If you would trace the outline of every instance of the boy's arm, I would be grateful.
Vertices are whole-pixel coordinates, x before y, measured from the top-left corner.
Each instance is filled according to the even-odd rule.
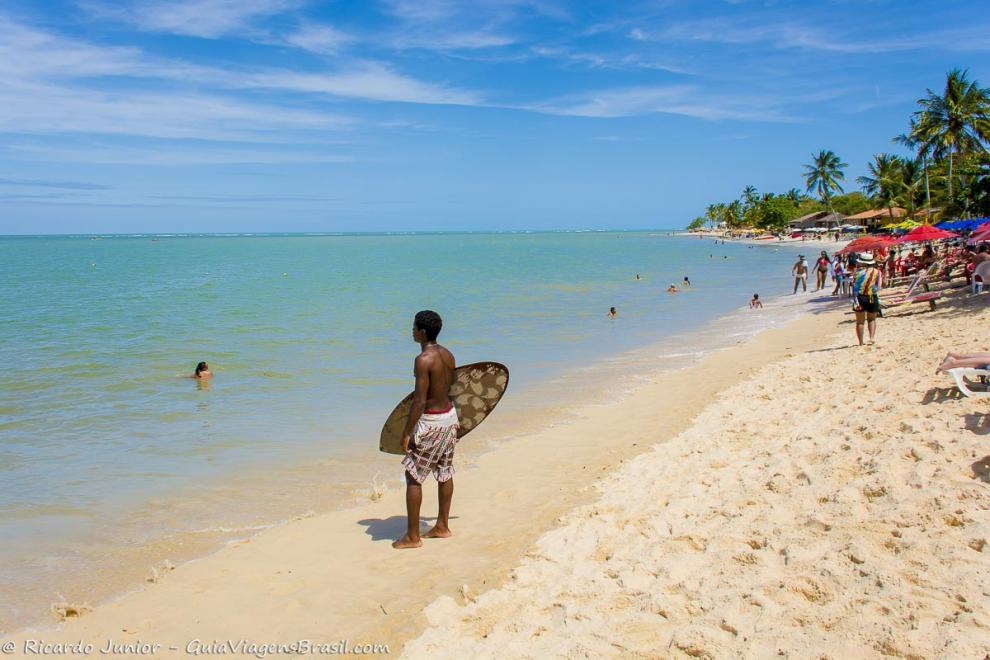
[[[429,391],[430,380],[428,359],[422,355],[417,357],[414,365],[415,383],[414,395],[410,407],[410,411],[402,437],[402,448],[405,453],[409,452],[412,432],[424,411]]]

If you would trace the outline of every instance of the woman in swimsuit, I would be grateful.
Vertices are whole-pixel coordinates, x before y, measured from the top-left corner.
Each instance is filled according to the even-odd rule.
[[[815,290],[818,291],[824,288],[829,268],[830,262],[827,252],[823,250],[821,251],[820,256],[816,262],[816,271],[817,281]]]

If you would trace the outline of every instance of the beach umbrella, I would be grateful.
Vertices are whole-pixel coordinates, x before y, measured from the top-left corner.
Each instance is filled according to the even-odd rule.
[[[959,234],[928,225],[922,225],[913,229],[900,238],[898,242],[915,242],[936,240],[957,237]]]
[[[866,236],[855,239],[838,251],[839,254],[848,254],[854,252],[866,252],[885,248],[897,243],[897,240],[884,236]]]
[[[970,236],[968,240],[971,242],[981,242],[990,241],[990,227],[984,231],[976,232]]]

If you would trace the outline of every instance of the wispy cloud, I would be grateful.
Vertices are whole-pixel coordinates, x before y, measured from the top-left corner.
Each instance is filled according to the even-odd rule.
[[[356,37],[327,24],[305,23],[294,31],[287,34],[284,38],[286,44],[312,52],[323,54],[335,54],[346,46],[355,42]]]
[[[206,38],[216,38],[229,35],[241,35],[254,29],[254,21],[299,7],[301,0],[143,0],[139,2],[115,2],[95,1],[82,3],[97,18],[122,22],[144,31],[169,33]]]
[[[299,72],[282,69],[224,69],[148,56],[138,49],[95,45],[47,32],[0,17],[0,131],[28,133],[64,133],[68,132],[139,135],[163,138],[190,138],[231,141],[294,141],[292,135],[279,137],[280,132],[341,130],[353,126],[354,120],[347,116],[318,109],[318,103],[300,103],[298,98],[284,98],[286,92],[362,100],[433,104],[480,104],[480,94],[404,76],[381,62],[349,61],[343,70],[328,72]],[[160,82],[150,90],[145,85],[126,88],[102,83],[106,77],[167,81],[165,90]],[[267,101],[257,99],[260,90],[271,92]]]
[[[781,111],[779,102],[771,97],[760,95],[750,97],[741,95],[713,94],[693,85],[670,85],[666,86],[644,86],[602,90],[567,96],[554,100],[527,105],[525,109],[548,114],[596,118],[613,118],[645,115],[659,113],[681,115],[709,120],[724,120],[728,119],[771,122],[793,121]]]
[[[951,32],[935,31],[914,34],[904,33],[892,38],[877,33],[873,25],[867,31],[831,30],[796,21],[776,21],[753,18],[736,19],[720,17],[716,18],[679,22],[657,31],[632,28],[627,35],[635,41],[654,41],[703,42],[729,44],[758,44],[774,49],[793,49],[853,54],[872,54],[933,48],[943,50],[990,50],[990,46],[985,37],[990,24],[967,26]]]
[[[135,146],[108,144],[89,145],[84,148],[78,147],[25,143],[11,145],[6,148],[7,155],[22,161],[111,165],[178,166],[310,164],[341,164],[355,162],[359,159],[350,154],[330,151],[325,149],[315,150],[302,148],[290,149],[284,147],[268,148],[231,145],[188,145],[180,143],[163,142],[151,148]]]
[[[106,190],[113,189],[109,186],[85,182],[50,180],[0,178],[0,186],[8,186],[61,189],[68,190],[81,190],[85,191]]]
[[[376,62],[363,62],[357,64],[353,70],[336,73],[307,73],[276,70],[245,75],[239,83],[247,87],[263,88],[332,95],[366,100],[432,104],[476,105],[482,102],[480,95],[470,91],[456,89],[422,81],[396,73],[387,66]]]

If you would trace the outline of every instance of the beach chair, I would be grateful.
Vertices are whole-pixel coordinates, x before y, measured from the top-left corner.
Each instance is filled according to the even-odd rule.
[[[985,261],[977,265],[972,275],[971,280],[972,294],[980,293],[985,288],[990,289],[990,261]]]
[[[985,397],[990,396],[990,390],[987,390],[986,385],[984,380],[982,392],[979,390],[975,391],[970,389],[971,385],[966,382],[965,376],[974,376],[986,379],[990,374],[990,369],[962,368],[948,369],[948,373],[952,375],[960,392],[967,397]]]

